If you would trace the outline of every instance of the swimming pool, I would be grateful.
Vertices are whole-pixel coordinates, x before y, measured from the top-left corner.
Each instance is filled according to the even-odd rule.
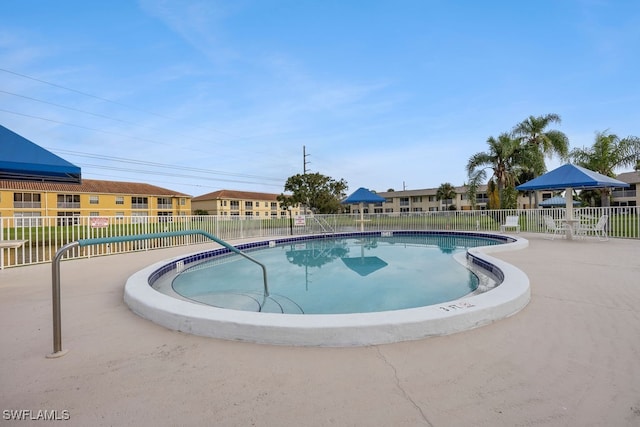
[[[170,295],[176,294],[190,300],[216,307],[248,311],[293,314],[340,314],[374,312],[420,307],[458,299],[476,290],[479,284],[479,277],[453,256],[463,253],[470,247],[493,245],[501,242],[486,237],[468,236],[414,235],[334,237],[273,245],[248,252],[252,257],[267,266],[269,295],[265,298],[261,271],[249,261],[236,254],[223,255],[200,261],[174,275],[166,274],[154,282],[153,287]]]
[[[307,276],[288,281],[287,285],[296,289],[297,294],[278,300],[280,292],[272,283],[277,276],[292,278],[290,274],[269,267],[270,294],[278,296],[271,306],[260,298],[261,291],[255,280],[250,281],[255,289],[245,289],[241,292],[232,292],[229,287],[206,292],[196,286],[193,290],[178,283],[172,297],[153,288],[166,286],[183,273],[185,278],[202,271],[211,283],[218,275],[210,273],[218,268],[233,265],[235,261],[225,260],[228,250],[223,248],[185,256],[155,264],[131,276],[125,288],[125,300],[131,309],[141,316],[172,329],[212,337],[275,344],[329,346],[368,345],[422,338],[433,335],[442,335],[476,327],[512,315],[524,307],[529,302],[529,284],[527,276],[516,268],[487,255],[491,252],[524,248],[528,243],[525,239],[480,233],[412,231],[387,232],[333,234],[330,239],[341,244],[331,246],[322,256],[335,259],[331,261],[318,259],[323,252],[321,248],[327,241],[325,236],[308,236],[260,241],[236,246],[245,252],[267,247],[294,266],[308,274],[310,261],[324,264],[315,273],[331,266],[342,269],[339,276],[351,271],[351,277],[340,281],[339,288],[360,281],[360,277],[386,276],[386,299],[398,291],[396,284],[405,280],[394,280],[398,272],[393,272],[388,261],[405,255],[392,253],[419,242],[422,252],[435,250],[453,257],[462,275],[462,290],[458,290],[459,295],[441,297],[438,303],[412,305],[408,307],[383,307],[357,311],[347,310],[319,314],[296,301],[300,295],[316,292],[314,286],[321,287]],[[370,250],[374,245],[384,250],[375,254]],[[206,264],[217,263],[214,269],[207,272]],[[416,258],[412,258],[408,265],[417,266]],[[487,278],[494,283],[488,286],[482,281]],[[426,269],[422,274],[434,274],[433,270]],[[355,288],[366,288],[366,284],[358,283]],[[255,258],[261,251],[249,253]],[[237,309],[219,308],[222,300],[223,306]],[[307,257],[307,265],[299,260]],[[255,309],[262,305],[262,313]],[[453,269],[453,263],[444,269]],[[287,308],[280,312],[278,306]],[[248,306],[238,310],[236,306]],[[328,306],[341,305],[334,302]],[[191,301],[200,297],[200,302]]]

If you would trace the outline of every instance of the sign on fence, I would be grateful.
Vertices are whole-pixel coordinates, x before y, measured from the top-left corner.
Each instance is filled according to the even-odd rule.
[[[90,220],[90,224],[91,228],[103,228],[108,227],[109,223],[109,218],[105,217],[91,217]]]
[[[294,225],[297,226],[305,226],[306,224],[306,217],[303,215],[296,215],[294,218]]]

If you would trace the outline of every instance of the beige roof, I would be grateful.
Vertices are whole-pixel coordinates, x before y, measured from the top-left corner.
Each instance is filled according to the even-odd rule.
[[[640,171],[634,172],[636,171],[632,172],[627,172],[617,175],[616,179],[631,184],[640,183]]]
[[[229,190],[220,190],[217,191],[198,196],[192,199],[192,201],[200,201],[224,199],[254,200],[262,200],[277,201],[278,194],[268,193],[253,192]]]
[[[191,197],[186,194],[144,183],[111,181],[83,179],[81,184],[51,183],[40,182],[0,180],[0,190],[20,190],[50,192],[96,193],[101,194],[115,194],[138,195],[163,196],[172,196]]]

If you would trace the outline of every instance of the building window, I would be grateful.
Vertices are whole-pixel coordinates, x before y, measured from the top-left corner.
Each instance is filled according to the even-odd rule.
[[[14,193],[14,208],[41,208],[41,195],[38,193]]]
[[[148,212],[132,212],[131,215],[131,223],[134,224],[143,224],[148,222]]]
[[[124,197],[122,196],[116,196],[115,200],[115,204],[118,205],[123,205],[124,203]]]
[[[256,209],[257,208],[260,207],[260,203],[258,200],[255,204]]]
[[[80,208],[80,194],[57,194],[57,208]]]
[[[186,204],[186,198],[180,198],[179,201],[180,206],[185,206]]]
[[[478,193],[476,196],[476,203],[488,203],[488,194],[486,193]]]
[[[131,201],[132,199],[132,209],[148,209],[148,198],[146,197],[142,197],[132,196]]]
[[[79,223],[80,212],[62,212],[62,211],[57,214],[58,217],[57,222],[57,226],[65,226],[78,225]]]
[[[245,201],[245,209],[248,210],[252,210],[253,208],[253,202],[251,201]]]
[[[231,210],[239,210],[239,201],[230,201],[230,206]],[[237,213],[236,214],[237,216]]]
[[[158,212],[158,218],[159,222],[171,222],[172,220],[172,212],[163,211],[159,211],[161,212]]]
[[[402,197],[398,200],[400,201],[400,206],[409,206],[409,198],[407,197]],[[401,211],[402,213],[402,210]]]
[[[95,212],[90,212],[89,215],[91,217],[98,217],[100,216],[99,212],[97,212],[93,211]]]
[[[15,225],[18,227],[23,227],[42,226],[41,214],[38,212],[16,212],[14,215]]]
[[[422,201],[422,197],[420,196],[414,196],[416,197],[412,197],[412,202],[417,203],[421,203]]]
[[[157,201],[158,205],[157,209],[172,209],[172,199],[170,198],[162,197],[158,197]]]
[[[277,210],[278,203],[276,202],[271,202],[270,206],[271,210]]]
[[[92,204],[99,204],[99,196],[97,195],[90,195],[89,198],[89,203]]]

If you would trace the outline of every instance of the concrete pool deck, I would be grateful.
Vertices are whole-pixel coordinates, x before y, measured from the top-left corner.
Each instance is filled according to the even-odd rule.
[[[529,425],[558,426],[635,426],[640,424],[640,240],[583,241],[545,240],[542,235],[523,234],[530,246],[523,250],[491,254],[522,269],[531,279],[531,302],[516,315],[468,332],[401,343],[349,348],[288,347],[234,342],[196,336],[168,330],[133,314],[123,302],[123,284],[131,274],[157,261],[211,247],[203,245],[63,262],[61,266],[63,348],[70,350],[63,358],[45,359],[52,350],[51,264],[0,270],[0,320],[2,324],[0,355],[0,415],[3,425],[42,424],[38,421],[6,421],[11,414],[21,411],[21,418],[38,418],[40,411],[55,411],[61,425],[212,425],[235,426],[255,425],[506,426]]]

